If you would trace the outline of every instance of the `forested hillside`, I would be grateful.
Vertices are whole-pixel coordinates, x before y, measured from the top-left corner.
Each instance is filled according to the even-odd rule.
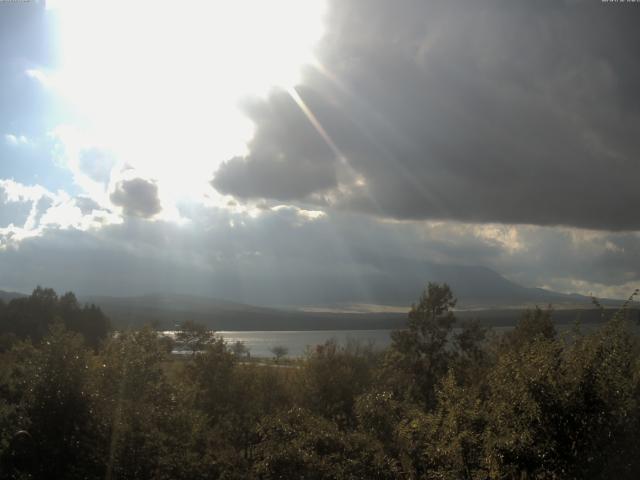
[[[59,323],[68,331],[78,333],[82,335],[87,344],[95,348],[105,339],[110,329],[110,324],[109,320],[98,307],[93,304],[81,306],[75,295],[71,291],[59,297],[53,289],[37,287],[30,296],[15,296],[6,303],[0,298],[0,335],[5,343],[11,342],[13,338],[38,342],[49,333],[53,325]]]

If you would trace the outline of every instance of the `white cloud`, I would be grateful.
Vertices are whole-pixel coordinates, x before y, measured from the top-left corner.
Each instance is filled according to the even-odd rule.
[[[10,146],[21,146],[28,145],[30,142],[28,138],[24,135],[16,135],[9,133],[4,135],[5,143]]]
[[[42,86],[47,88],[51,87],[52,83],[50,76],[43,71],[39,69],[29,69],[25,70],[25,75],[30,78],[35,80],[41,84]]]
[[[519,230],[524,228],[511,225],[497,224],[480,224],[473,228],[475,234],[478,238],[498,245],[505,249],[508,253],[514,253],[526,249],[520,238]]]
[[[82,189],[84,194],[100,204],[105,205],[109,204],[108,193],[111,173],[115,170],[122,167],[122,162],[118,163],[109,150],[103,143],[89,134],[86,130],[70,125],[59,125],[48,134],[54,141],[55,147],[52,153],[55,161],[58,165],[71,171],[75,184]],[[96,175],[96,165],[86,163],[86,152],[102,152],[107,160],[103,161],[98,175]]]
[[[7,202],[12,202],[37,201],[42,197],[50,194],[47,189],[39,185],[34,185],[28,186],[15,181],[11,179],[0,179],[0,188],[2,188],[7,198]]]
[[[98,229],[106,225],[119,223],[122,221],[120,217],[107,209],[99,208],[83,214],[81,205],[64,191],[52,192],[39,185],[25,185],[10,179],[0,179],[0,204],[4,210],[12,204],[18,204],[28,209],[22,209],[23,215],[17,215],[12,218],[4,219],[5,225],[0,225],[0,250],[9,247],[16,247],[23,241],[30,238],[42,236],[47,229],[59,230],[70,229],[83,230]]]
[[[635,290],[640,287],[640,282],[636,281],[622,282],[612,285],[596,282],[591,282],[579,279],[568,277],[560,277],[549,280],[551,281],[543,287],[564,293],[580,293],[586,295],[591,295],[599,299],[611,298],[624,299],[628,298]]]
[[[316,210],[310,210],[302,208],[292,205],[278,205],[271,208],[272,211],[277,212],[290,212],[294,214],[296,218],[296,225],[299,225],[303,222],[309,222],[324,218],[328,215],[324,211]]]

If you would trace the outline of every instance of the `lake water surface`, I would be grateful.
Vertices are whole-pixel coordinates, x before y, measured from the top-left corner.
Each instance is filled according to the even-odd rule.
[[[335,339],[341,346],[350,341],[356,341],[366,344],[372,343],[374,347],[382,349],[388,347],[391,342],[390,334],[391,330],[328,330],[314,331],[217,331],[216,335],[223,337],[226,342],[231,344],[240,341],[248,348],[252,357],[273,357],[270,349],[276,346],[285,346],[288,350],[288,356],[293,357],[303,356],[307,348],[322,344],[331,339]]]
[[[303,357],[308,348],[312,348],[334,338],[341,345],[345,345],[352,340],[365,345],[372,344],[374,348],[383,349],[388,347],[391,343],[391,330],[382,330],[323,330],[301,331],[215,331],[216,335],[221,336],[229,345],[238,341],[243,342],[248,349],[252,357],[273,357],[271,349],[276,346],[282,346],[288,349],[288,357]],[[555,326],[560,334],[573,328],[571,324],[559,324]],[[514,328],[513,326],[504,326],[500,327],[494,327],[490,329],[499,334]],[[586,332],[596,328],[598,324],[583,324],[582,329]],[[174,336],[175,332],[165,330],[164,335]],[[638,326],[634,328],[640,330]]]

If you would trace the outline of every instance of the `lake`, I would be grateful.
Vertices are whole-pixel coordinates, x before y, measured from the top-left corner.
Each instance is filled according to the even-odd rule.
[[[304,355],[308,347],[312,347],[322,344],[331,339],[335,339],[339,345],[345,345],[350,341],[356,341],[366,345],[371,343],[375,348],[382,349],[386,348],[391,344],[390,329],[379,329],[377,330],[322,330],[300,331],[215,331],[216,335],[221,336],[229,345],[241,340],[249,350],[252,357],[272,357],[271,348],[278,346],[283,346],[288,349],[288,357],[300,357]],[[566,332],[573,328],[573,324],[555,324],[559,333]],[[489,328],[498,334],[513,329],[513,326],[500,326]],[[599,324],[584,323],[581,328],[585,333],[597,328]],[[165,335],[173,336],[175,331],[164,331]],[[634,324],[634,330],[639,330],[638,326]]]
[[[388,347],[391,342],[390,334],[391,330],[319,330],[314,331],[217,331],[216,335],[221,336],[229,345],[238,341],[242,341],[249,350],[252,357],[273,357],[270,349],[276,346],[285,346],[288,350],[288,357],[299,357],[304,355],[307,348],[322,344],[331,339],[335,339],[341,346],[350,341],[358,341],[364,344],[372,343],[374,347],[382,349]]]
[[[252,357],[274,357],[270,350],[275,346],[283,346],[287,348],[289,357],[300,357],[304,355],[308,347],[312,347],[322,344],[331,339],[335,339],[339,345],[345,345],[350,341],[357,341],[364,345],[372,344],[375,349],[386,349],[391,343],[391,329],[377,329],[375,330],[323,330],[301,331],[216,331],[216,335],[221,336],[229,345],[238,341],[242,341],[249,350]],[[492,330],[499,333],[513,329],[512,325],[503,327],[493,327]]]

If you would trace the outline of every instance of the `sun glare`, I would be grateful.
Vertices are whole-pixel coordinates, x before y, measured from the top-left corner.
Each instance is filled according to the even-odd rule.
[[[123,164],[131,165],[160,182],[163,194],[178,198],[189,194],[200,193],[220,162],[244,152],[254,127],[238,108],[239,101],[249,96],[264,96],[273,87],[289,88],[299,82],[299,70],[302,65],[313,61],[313,48],[323,32],[321,1],[276,0],[190,1],[53,1],[48,4],[58,26],[57,46],[59,60],[57,70],[48,73],[44,82],[62,96],[76,122],[89,138],[109,147]]]

